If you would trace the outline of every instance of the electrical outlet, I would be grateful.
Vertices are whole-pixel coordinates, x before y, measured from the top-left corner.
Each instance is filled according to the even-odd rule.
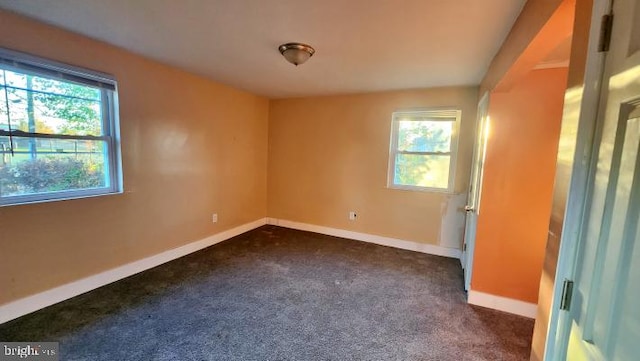
[[[212,216],[212,223],[217,223],[218,221],[218,217],[217,213],[214,213]]]
[[[350,211],[349,214],[349,220],[353,221],[356,220],[357,215],[355,211]]]

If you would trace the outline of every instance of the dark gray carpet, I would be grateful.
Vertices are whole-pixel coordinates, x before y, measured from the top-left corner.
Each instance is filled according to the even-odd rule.
[[[15,320],[0,326],[0,341],[60,341],[61,360],[439,360],[528,360],[533,320],[467,305],[462,287],[462,274],[459,261],[338,238],[270,226],[265,226],[204,250]]]

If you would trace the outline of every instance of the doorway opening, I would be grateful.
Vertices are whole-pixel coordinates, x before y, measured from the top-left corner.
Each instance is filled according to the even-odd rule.
[[[550,308],[553,279],[547,289],[541,290],[541,277],[555,274],[555,268],[544,265],[554,193],[554,184],[561,127],[571,53],[575,15],[575,0],[566,0],[561,2],[553,14],[507,71],[495,87],[488,92],[488,121],[484,133],[487,137],[485,161],[480,163],[480,184],[474,184],[480,191],[479,213],[474,214],[475,208],[468,212],[468,217],[477,216],[477,226],[465,232],[466,248],[474,250],[467,255],[466,264],[473,264],[467,278],[469,303],[492,307],[498,301],[506,300],[504,310],[537,319]],[[534,331],[533,348],[544,347],[546,328]],[[539,304],[540,292],[548,292],[547,304]],[[537,322],[536,328],[547,323]]]

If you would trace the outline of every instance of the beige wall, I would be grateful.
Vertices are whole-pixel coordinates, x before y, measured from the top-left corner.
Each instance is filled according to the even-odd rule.
[[[203,238],[207,236],[266,216],[266,191],[268,100],[215,83],[193,75],[140,57],[96,41],[0,11],[0,46],[30,53],[48,58],[113,74],[119,83],[120,120],[124,175],[124,194],[93,198],[0,208],[0,305],[5,303]],[[211,215],[218,212],[220,222],[212,224]]]
[[[384,236],[454,248],[460,247],[464,217],[462,209],[466,196],[473,142],[478,94],[474,86],[352,95],[273,100],[270,105],[268,189],[268,213],[270,217]],[[456,171],[455,195],[440,193],[397,190],[386,188],[392,112],[399,108],[454,106],[462,109],[461,130]],[[357,221],[348,221],[349,210],[357,211]]]

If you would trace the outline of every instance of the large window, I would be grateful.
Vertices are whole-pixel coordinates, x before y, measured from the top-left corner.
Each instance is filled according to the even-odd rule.
[[[117,136],[116,81],[108,75],[46,60],[0,48],[0,205],[6,205],[116,193],[121,191],[118,141]]]
[[[453,191],[458,128],[461,115],[461,110],[439,110],[399,111],[393,113],[390,152],[388,182],[389,187],[405,189],[443,191],[448,192]]]

